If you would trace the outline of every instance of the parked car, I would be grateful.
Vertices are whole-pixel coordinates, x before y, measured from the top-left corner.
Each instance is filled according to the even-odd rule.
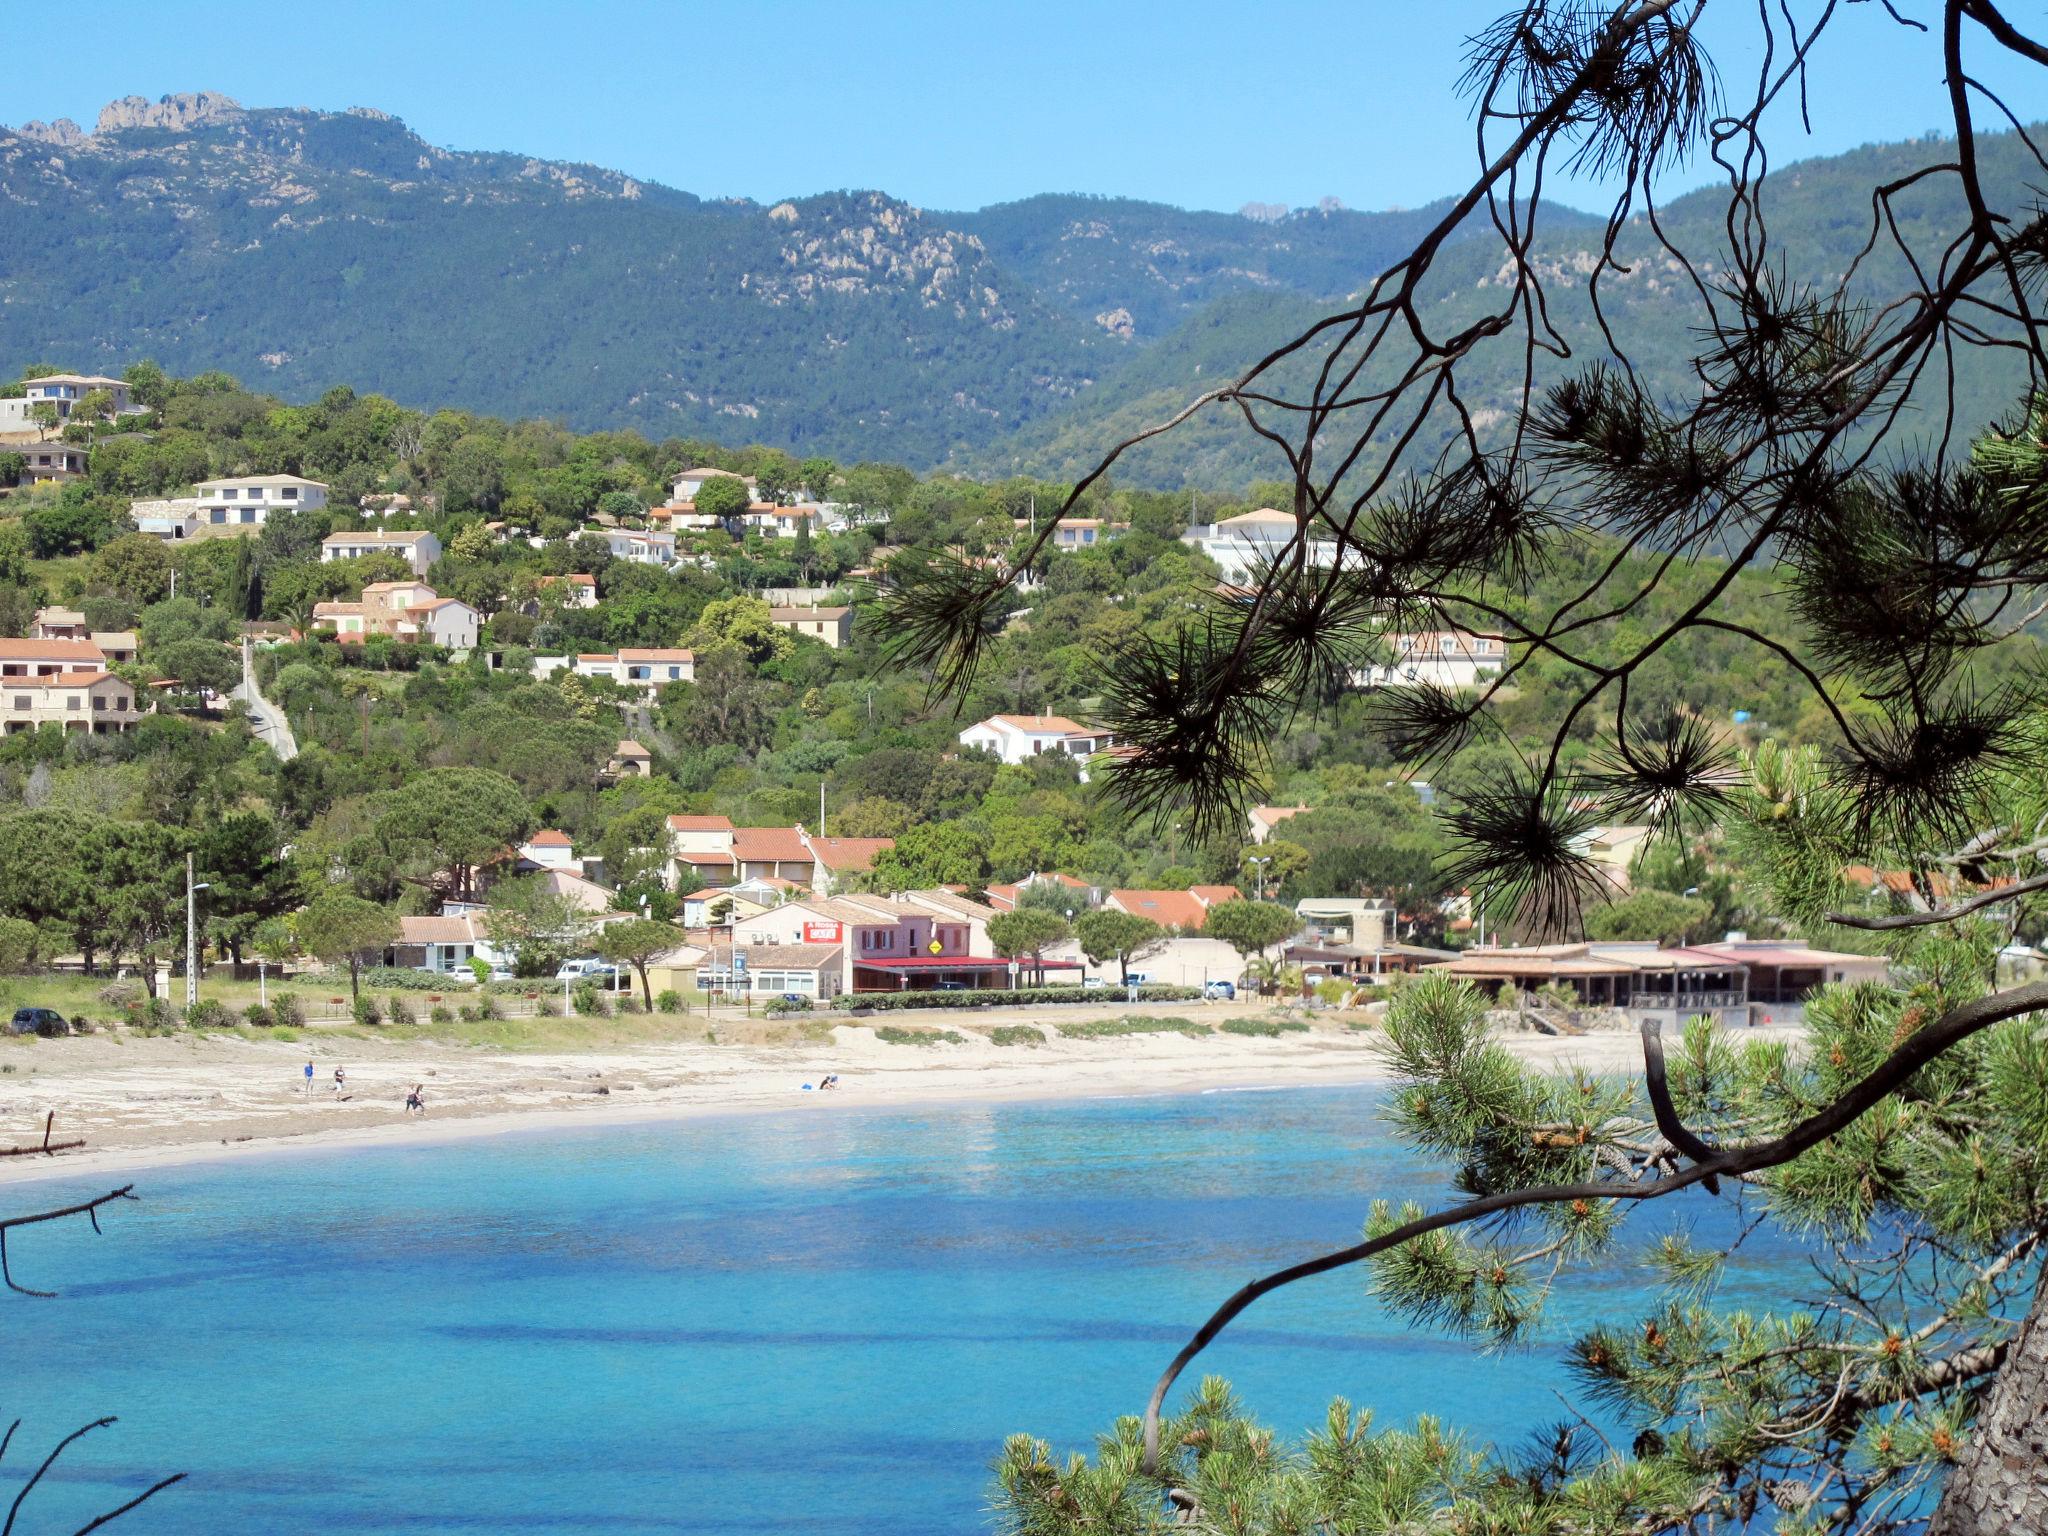
[[[968,990],[966,983],[956,980],[940,980],[934,983],[934,990],[945,991],[963,991]]]
[[[1111,982],[1106,978],[1102,977],[1086,977],[1082,984],[1084,990],[1106,990],[1111,986]]]
[[[614,978],[618,974],[617,967],[596,958],[584,958],[565,961],[556,973],[555,980],[572,980],[590,978]]]
[[[1147,972],[1129,972],[1126,977],[1126,982],[1129,986],[1134,987],[1150,984],[1152,979]]]
[[[780,1000],[787,1003],[808,1004],[811,1000],[807,994],[789,991],[780,994]]]
[[[13,1014],[9,1032],[17,1035],[34,1034],[44,1036],[70,1034],[70,1026],[63,1016],[54,1010],[40,1007],[21,1007]]]
[[[1204,998],[1215,1000],[1234,1000],[1237,994],[1236,985],[1226,980],[1211,980],[1204,985]]]

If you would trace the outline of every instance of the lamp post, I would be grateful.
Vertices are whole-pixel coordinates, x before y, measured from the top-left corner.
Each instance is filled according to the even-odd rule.
[[[1244,861],[1247,865],[1257,867],[1254,876],[1257,899],[1261,901],[1265,900],[1263,867],[1272,861],[1271,855],[1249,857]]]
[[[210,883],[194,883],[194,856],[188,852],[186,859],[187,908],[186,979],[187,1010],[191,1009],[198,1000],[196,924],[196,892],[210,888]]]

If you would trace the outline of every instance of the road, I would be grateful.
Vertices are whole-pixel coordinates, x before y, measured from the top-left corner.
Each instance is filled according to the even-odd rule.
[[[298,748],[287,718],[283,711],[263,697],[258,688],[253,665],[253,647],[245,638],[242,644],[242,681],[231,693],[231,697],[247,704],[252,730],[284,762],[296,757]]]

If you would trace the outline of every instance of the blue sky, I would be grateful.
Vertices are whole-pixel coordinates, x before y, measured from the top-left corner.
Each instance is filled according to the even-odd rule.
[[[1050,190],[1115,193],[1228,210],[1252,201],[1305,205],[1330,194],[1357,208],[1419,205],[1470,180],[1474,146],[1465,103],[1453,94],[1464,38],[1508,0],[891,0],[551,0],[118,0],[63,9],[62,46],[38,49],[35,69],[14,71],[1,109],[12,122],[69,115],[89,128],[101,103],[118,96],[213,88],[253,106],[376,107],[396,114],[432,143],[595,163],[709,196],[779,197],[843,187],[877,187],[931,208],[972,207]],[[1945,119],[1937,48],[1891,23],[1876,4],[1844,7],[1813,95],[1814,134],[1795,153],[1821,153],[1920,133]],[[1754,5],[1709,6],[1709,27],[1753,22]],[[1731,52],[1728,73],[1747,90],[1755,61]],[[1565,186],[1564,198],[1590,207],[1598,189]],[[1905,13],[1934,15],[1932,0],[1896,0]],[[1793,0],[1802,18],[1817,12],[1816,0]]]

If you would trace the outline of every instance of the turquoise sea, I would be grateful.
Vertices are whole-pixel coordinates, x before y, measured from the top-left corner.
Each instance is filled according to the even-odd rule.
[[[986,1529],[986,1465],[1006,1433],[1025,1428],[1069,1449],[1144,1401],[1156,1373],[1207,1310],[1253,1273],[1354,1239],[1372,1196],[1444,1198],[1443,1174],[1390,1142],[1367,1089],[1336,1088],[888,1110],[820,1098],[780,1114],[525,1132],[428,1146],[293,1153],[151,1171],[97,1237],[81,1222],[18,1232],[8,1249],[19,1279],[64,1292],[53,1302],[0,1295],[0,1419],[25,1418],[0,1488],[80,1422],[112,1412],[122,1421],[75,1447],[23,1515],[22,1532],[67,1531],[169,1470],[192,1476],[114,1528],[135,1533],[594,1531],[952,1533]],[[1570,1324],[1604,1311],[1632,1319],[1646,1298],[1642,1272],[1623,1266],[1574,1286],[1547,1343],[1494,1358],[1399,1326],[1340,1272],[1258,1306],[1206,1357],[1268,1421],[1291,1431],[1316,1422],[1333,1393],[1374,1406],[1384,1424],[1432,1411],[1507,1442],[1561,1416],[1556,1345]],[[1697,1221],[1703,1236],[1729,1230],[1726,1209],[1701,1194],[1667,1205],[1640,1229]],[[9,1211],[108,1186],[105,1178],[0,1188]],[[1747,1252],[1738,1286],[1781,1280],[1802,1257],[1784,1248]]]

